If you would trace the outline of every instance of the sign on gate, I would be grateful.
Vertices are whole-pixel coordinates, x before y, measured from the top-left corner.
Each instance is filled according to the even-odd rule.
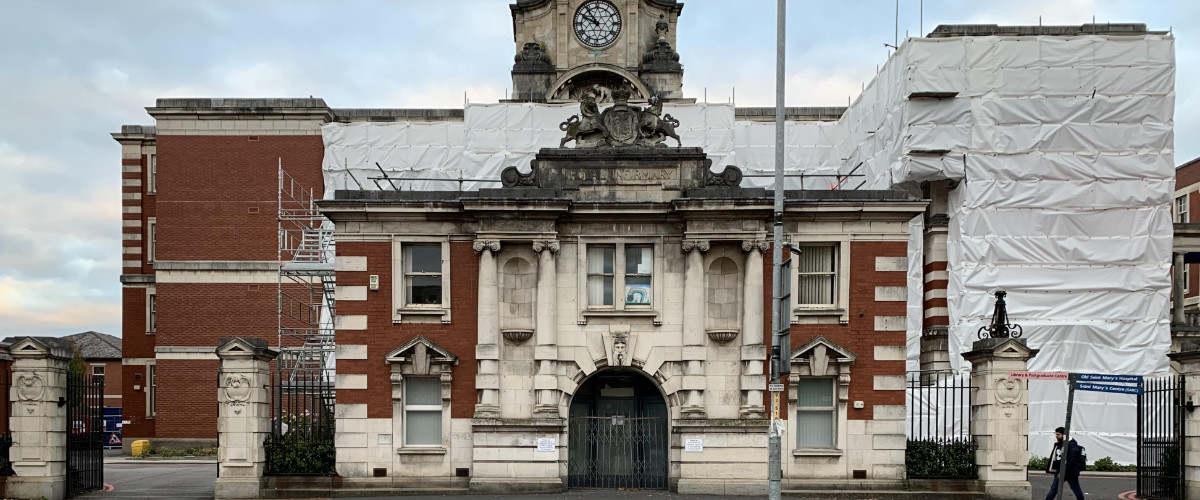
[[[1142,388],[1139,386],[1128,386],[1105,384],[1087,383],[1081,382],[1076,384],[1076,389],[1086,391],[1113,393],[1138,395],[1142,394]]]
[[[1143,377],[1138,375],[1124,375],[1102,374],[1077,374],[1078,381],[1083,382],[1123,383],[1141,384],[1143,381]]]
[[[1041,372],[1019,371],[1013,371],[1008,373],[1010,379],[1044,380],[1054,380],[1067,381],[1069,374],[1066,372]]]

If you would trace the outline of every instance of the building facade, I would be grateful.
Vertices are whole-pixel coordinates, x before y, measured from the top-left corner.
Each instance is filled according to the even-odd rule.
[[[161,446],[190,446],[215,442],[217,346],[221,337],[257,337],[284,349],[319,343],[325,370],[336,360],[339,472],[345,477],[388,476],[499,487],[520,476],[534,487],[562,486],[571,473],[571,415],[623,419],[662,419],[655,458],[668,470],[664,480],[686,491],[736,490],[760,480],[763,441],[770,278],[769,211],[761,175],[773,162],[774,110],[699,103],[682,95],[683,61],[674,44],[683,4],[667,0],[520,0],[511,6],[514,48],[512,100],[457,109],[341,109],[317,99],[169,98],[147,108],[154,126],[127,125],[113,135],[122,149],[125,442],[148,437]],[[905,368],[962,369],[961,348],[989,318],[992,288],[1003,286],[1015,320],[1045,320],[1031,347],[1074,345],[1071,349],[1043,349],[1034,369],[1128,373],[1164,364],[1168,268],[1160,232],[1169,215],[1174,58],[1171,36],[1134,24],[1043,27],[941,25],[926,38],[907,40],[851,107],[787,108],[788,201],[785,238],[805,251],[793,259],[792,375],[782,410],[788,422],[786,472],[791,480],[903,479]],[[316,283],[336,301],[314,308],[330,322],[306,339],[286,324],[284,275],[303,249],[282,244],[283,199],[302,200],[334,222],[335,262]],[[1096,267],[1118,268],[1132,279],[1094,286],[1111,291],[1093,304],[1136,302],[1144,307],[1067,308],[1082,279],[1100,279]],[[1041,428],[1057,411],[1057,394],[1035,391],[1034,419]],[[408,176],[414,170],[445,179],[482,178],[457,185]],[[1131,363],[1109,352],[1144,352],[1153,362]],[[909,220],[923,214],[919,238],[910,239]],[[1097,441],[1102,453],[1120,459],[1113,441]],[[639,117],[634,125],[604,122],[619,115]],[[1118,219],[1128,234],[1107,234]],[[646,142],[625,148],[611,145],[627,139]],[[1109,248],[1147,249],[1116,256]]]

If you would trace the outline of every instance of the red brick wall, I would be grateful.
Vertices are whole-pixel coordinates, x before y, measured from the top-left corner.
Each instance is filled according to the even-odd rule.
[[[162,260],[275,260],[277,256],[276,220],[278,184],[277,166],[281,158],[285,170],[319,199],[324,192],[320,166],[323,156],[323,144],[320,136],[159,136],[157,143],[158,165],[158,229],[157,256]]]
[[[146,328],[147,302],[147,289],[139,287],[124,287],[122,291],[122,345],[123,357],[130,358],[153,358],[156,335],[147,335]]]
[[[157,418],[155,436],[161,438],[216,438],[217,402],[216,388],[219,363],[217,360],[161,360],[157,360]]]
[[[115,395],[120,396],[122,393],[122,365],[120,361],[107,361],[104,363],[105,379],[104,395]],[[117,407],[122,407],[122,397],[113,397],[115,398],[106,397],[104,400],[104,406]]]
[[[272,346],[278,343],[277,296],[277,283],[256,284],[236,283],[158,283],[157,288],[157,342],[163,346],[218,346],[220,337],[256,337],[264,339]]]
[[[146,384],[148,383],[146,365],[124,365],[122,369],[122,420],[129,422],[122,427],[123,440],[127,441],[131,438],[149,438],[155,436],[155,420],[146,418]],[[135,384],[139,389],[134,389]]]
[[[1200,161],[1192,160],[1177,169],[1175,189],[1181,190],[1200,183]],[[1186,297],[1190,298],[1200,296],[1200,264],[1187,264],[1189,275]],[[1200,223],[1200,191],[1194,191],[1189,194],[1188,205],[1190,223]],[[1173,199],[1171,209],[1174,218],[1175,205]]]
[[[478,256],[473,250],[471,241],[450,243],[452,324],[392,324],[392,307],[391,244],[384,242],[338,242],[337,256],[367,256],[367,272],[337,272],[338,286],[367,286],[369,275],[375,274],[380,276],[380,291],[369,291],[367,301],[343,301],[338,303],[338,315],[368,315],[368,329],[364,331],[337,330],[337,340],[339,344],[368,346],[368,360],[338,360],[338,374],[368,374],[367,390],[337,390],[338,404],[367,404],[369,418],[390,418],[392,414],[390,366],[382,361],[387,353],[413,337],[421,335],[456,354],[459,362],[453,369],[451,388],[451,417],[456,418],[469,418],[473,415],[476,396],[474,387],[477,368],[474,356],[477,337],[477,290]]]
[[[905,257],[907,253],[907,241],[896,242],[851,242],[850,251],[849,302],[848,306],[849,320],[848,325],[822,324],[791,325],[791,348],[784,356],[818,336],[823,336],[855,353],[858,357],[851,369],[851,379],[848,396],[851,401],[864,401],[864,409],[848,408],[848,419],[872,420],[874,405],[905,405],[905,391],[874,391],[874,375],[905,375],[905,361],[875,361],[874,346],[906,346],[906,332],[881,332],[875,330],[875,316],[907,316],[906,302],[875,302],[875,286],[907,286],[907,275],[904,271],[880,272],[875,270],[876,256]],[[765,343],[771,345],[770,325],[771,269],[771,253],[766,253],[764,260],[764,287],[766,328]],[[781,416],[786,419],[788,415],[786,400],[781,399]],[[770,394],[765,394],[764,405],[770,410]],[[769,372],[769,365],[764,369]]]

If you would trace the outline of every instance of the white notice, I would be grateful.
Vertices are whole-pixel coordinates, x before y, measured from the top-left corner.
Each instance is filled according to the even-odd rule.
[[[552,452],[556,451],[556,438],[551,437],[547,438],[537,438],[537,452]]]
[[[685,440],[685,452],[703,452],[703,440],[699,438],[691,438]]]

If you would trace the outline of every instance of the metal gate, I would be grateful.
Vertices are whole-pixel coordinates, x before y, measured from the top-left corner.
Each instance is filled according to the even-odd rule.
[[[1183,482],[1184,466],[1183,439],[1185,387],[1184,377],[1167,377],[1144,380],[1143,394],[1138,396],[1137,441],[1137,498],[1143,500],[1182,500],[1186,498],[1186,489]]]
[[[928,370],[907,372],[907,438],[905,454],[907,479],[977,479],[976,448],[972,433],[970,409],[971,382],[969,375],[946,370]]]
[[[81,493],[102,488],[104,479],[103,468],[104,428],[103,412],[104,394],[103,379],[90,377],[80,373],[67,373],[66,417],[67,449],[67,496],[74,496]]]
[[[667,417],[580,416],[569,418],[569,436],[568,485],[572,488],[612,488],[665,489],[667,485],[668,464]]]
[[[285,476],[336,476],[334,436],[334,392],[332,384],[318,371],[308,373],[303,376],[292,377],[292,371],[280,368],[275,371],[271,387],[271,433],[264,442],[265,460],[264,475]]]

